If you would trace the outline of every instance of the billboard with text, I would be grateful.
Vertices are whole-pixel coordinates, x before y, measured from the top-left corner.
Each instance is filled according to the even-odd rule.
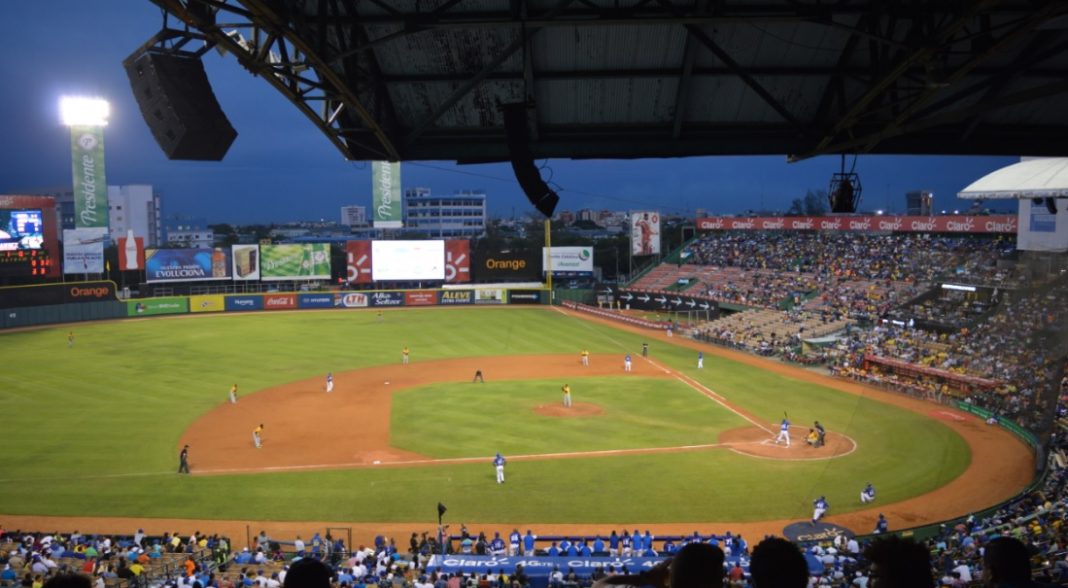
[[[145,255],[146,282],[229,280],[231,276],[230,269],[229,250],[223,248],[201,249],[147,249]]]
[[[551,247],[551,266],[554,277],[592,277],[594,264],[592,247],[572,247]],[[549,265],[549,248],[543,248],[542,273],[546,272]]]
[[[232,246],[233,276],[235,281],[256,280],[260,280],[260,267],[259,246],[255,244],[236,244]]]
[[[537,250],[511,250],[506,252],[492,251],[477,251],[473,253],[472,276],[475,281],[482,282],[541,282],[541,261]]]
[[[104,243],[108,237],[107,228],[81,228],[70,230],[63,230],[63,270],[65,274],[98,273],[104,273]]]
[[[872,216],[775,217],[709,217],[697,219],[697,229],[702,230],[820,230],[863,232],[898,232],[986,234],[999,233],[1016,234],[1019,227],[1016,216],[1006,215],[976,216],[950,215],[925,217],[921,216],[900,216],[876,215]]]
[[[299,244],[264,245],[260,247],[261,264],[260,262],[261,279],[265,280],[272,279],[330,279],[331,275],[330,248],[328,243],[309,243]]]

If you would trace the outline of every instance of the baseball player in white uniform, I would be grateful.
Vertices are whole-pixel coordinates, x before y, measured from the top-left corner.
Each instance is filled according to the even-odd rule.
[[[628,353],[624,359],[624,372],[628,372],[632,371],[632,362],[631,357]]]
[[[790,423],[787,418],[783,418],[780,424],[780,431],[778,435],[775,440],[775,444],[779,444],[781,441],[785,441],[786,446],[790,448],[790,436],[789,431]]]
[[[332,373],[328,373],[326,376],[326,385],[325,389],[327,393],[333,392],[334,384],[334,379]]]

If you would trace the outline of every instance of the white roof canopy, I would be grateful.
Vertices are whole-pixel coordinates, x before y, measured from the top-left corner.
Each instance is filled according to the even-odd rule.
[[[995,171],[974,182],[958,193],[958,197],[964,199],[1012,199],[1068,197],[1068,158],[1037,158],[1020,162]]]

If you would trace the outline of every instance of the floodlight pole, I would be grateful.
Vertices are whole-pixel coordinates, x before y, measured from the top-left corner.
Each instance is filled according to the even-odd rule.
[[[547,286],[549,293],[549,300],[550,306],[553,302],[552,277],[551,233],[551,218],[546,218],[544,222],[546,257],[547,275],[546,273]]]

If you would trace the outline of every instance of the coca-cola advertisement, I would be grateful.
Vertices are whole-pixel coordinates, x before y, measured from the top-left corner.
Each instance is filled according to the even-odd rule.
[[[875,215],[871,216],[801,217],[709,217],[696,219],[699,230],[812,230],[866,232],[906,232],[939,233],[997,234],[1016,234],[1018,225],[1017,216],[1009,215],[977,216],[956,215],[936,216],[898,216]]]

